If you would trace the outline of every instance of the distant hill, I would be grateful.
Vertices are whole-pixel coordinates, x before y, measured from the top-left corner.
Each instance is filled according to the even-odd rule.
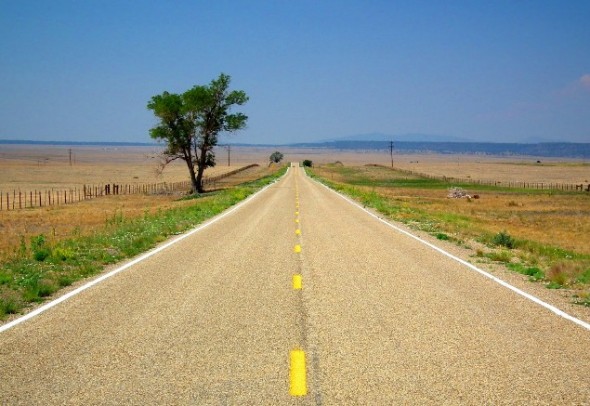
[[[394,151],[398,153],[428,153],[451,154],[474,154],[507,156],[514,155],[522,155],[542,157],[556,157],[590,159],[590,143],[543,143],[529,144],[507,143],[461,142],[422,142],[394,141]],[[319,148],[343,150],[389,150],[389,141],[331,141],[333,142],[289,144],[289,146],[296,147]]]
[[[443,135],[438,135],[418,133],[414,133],[398,134],[394,135],[374,132],[374,133],[361,134],[324,140],[319,142],[357,141],[363,141],[367,142],[372,141],[385,141],[422,142],[471,142],[471,140],[453,136]]]

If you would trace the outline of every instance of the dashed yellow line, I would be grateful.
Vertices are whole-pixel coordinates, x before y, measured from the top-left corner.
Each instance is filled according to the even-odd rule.
[[[300,253],[301,251],[301,245],[297,244],[296,246],[295,244],[294,251],[296,253]]]
[[[290,387],[289,391],[290,395],[295,396],[304,396],[307,394],[306,373],[306,366],[305,355],[304,351],[300,350],[292,350],[290,354]]]
[[[297,235],[301,235],[301,231],[299,228],[295,230],[295,234]]]
[[[293,287],[294,290],[301,290],[302,288],[302,275],[300,274],[294,274],[292,279]]]

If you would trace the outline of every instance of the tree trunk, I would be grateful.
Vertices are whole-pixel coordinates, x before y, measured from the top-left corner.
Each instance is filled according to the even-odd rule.
[[[200,147],[200,153],[198,157],[198,164],[196,180],[198,189],[198,193],[204,193],[203,182],[202,183],[204,171],[207,166],[207,153],[208,149],[204,145]]]
[[[202,181],[204,170],[205,169],[204,165],[199,165],[197,172],[195,183],[197,188],[197,192],[199,193],[203,193],[204,191]]]
[[[200,182],[197,178],[195,172],[192,162],[186,161],[185,161],[187,165],[190,175],[191,181],[192,194],[199,193],[203,192],[202,191],[200,186]]]

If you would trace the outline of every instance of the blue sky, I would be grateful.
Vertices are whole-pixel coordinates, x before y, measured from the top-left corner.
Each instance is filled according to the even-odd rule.
[[[148,130],[156,121],[146,105],[150,97],[163,91],[182,92],[197,84],[206,84],[223,72],[232,76],[232,88],[245,90],[251,99],[242,110],[250,117],[247,129],[231,137],[229,142],[278,143],[319,140],[373,132],[389,134],[425,133],[492,142],[543,140],[590,142],[590,1],[347,1],[148,1],[0,0],[0,139],[150,142]]]

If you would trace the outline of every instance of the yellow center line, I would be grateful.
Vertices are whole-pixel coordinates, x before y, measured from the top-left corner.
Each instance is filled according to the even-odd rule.
[[[295,244],[294,251],[296,253],[300,253],[301,251],[301,245],[297,244],[296,246]]]
[[[302,275],[300,274],[294,274],[292,279],[293,287],[294,290],[301,290],[302,288]]]
[[[305,355],[304,351],[300,350],[292,350],[290,353],[290,387],[289,391],[290,395],[295,396],[304,396],[307,394],[306,373],[306,368]]]
[[[301,234],[301,230],[300,229],[296,229],[295,232],[296,235],[300,235]]]

